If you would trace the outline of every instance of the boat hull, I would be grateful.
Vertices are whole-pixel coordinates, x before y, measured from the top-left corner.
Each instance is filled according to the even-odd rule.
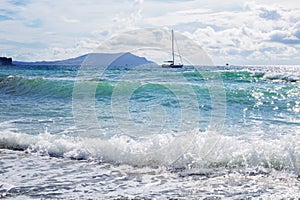
[[[162,68],[181,68],[184,66],[181,64],[175,64],[177,65],[171,64],[162,64]]]
[[[181,64],[176,64],[178,65],[171,64],[170,67],[173,68],[182,68],[184,66]]]

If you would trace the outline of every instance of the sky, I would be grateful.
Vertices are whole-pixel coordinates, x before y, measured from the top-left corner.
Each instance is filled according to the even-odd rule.
[[[25,61],[56,60],[74,57],[91,52],[100,47],[103,42],[113,36],[123,32],[143,28],[154,28],[173,29],[181,33],[200,45],[203,50],[207,53],[216,65],[223,65],[227,63],[235,65],[300,65],[300,3],[296,0],[281,1],[277,0],[249,0],[244,1],[238,0],[217,1],[213,0],[188,0],[184,1],[176,0],[113,0],[107,1],[95,0],[0,0],[0,56],[12,57],[14,60]]]

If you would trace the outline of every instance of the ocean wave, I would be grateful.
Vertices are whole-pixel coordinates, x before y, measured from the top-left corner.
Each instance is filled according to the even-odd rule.
[[[96,92],[98,96],[110,96],[113,92],[115,86],[120,90],[122,90],[125,94],[128,88],[137,87],[135,88],[143,87],[143,89],[147,88],[150,92],[153,87],[156,93],[160,92],[164,94],[169,86],[173,87],[182,88],[182,91],[185,91],[184,87],[191,86],[196,90],[200,87],[201,88],[207,89],[205,81],[205,76],[200,72],[194,72],[188,71],[182,73],[183,79],[177,72],[162,75],[160,78],[154,77],[147,77],[146,75],[136,74],[123,78],[114,77],[110,78],[108,77],[99,79],[95,78],[81,80],[80,77],[43,77],[5,76],[0,76],[0,93],[5,94],[22,96],[27,95],[33,95],[37,97],[48,98],[65,98],[72,97],[75,80],[80,83],[80,87],[86,87],[85,91],[90,91],[89,88],[97,88]],[[243,69],[243,71],[234,71],[230,70],[224,71],[220,71],[220,77],[225,83],[230,82],[238,83],[249,82],[256,82],[262,80],[275,81],[296,82],[300,82],[300,76],[297,70],[295,71],[290,70],[290,71],[258,69]],[[206,93],[209,91],[203,91],[199,93]],[[179,76],[181,77],[181,79],[175,78]],[[230,93],[228,97],[232,96]],[[96,84],[96,87],[92,86]]]
[[[145,93],[145,92],[152,96],[153,93],[162,95],[171,93],[169,87],[173,88],[180,89],[184,94],[186,86],[199,86],[199,84],[195,84],[188,82],[169,82],[160,80],[127,80],[113,81],[105,79],[89,78],[55,78],[33,77],[11,76],[7,76],[3,77],[0,77],[0,93],[8,95],[25,96],[33,96],[43,98],[71,98],[73,94],[74,84],[77,80],[77,86],[84,95],[88,95],[92,92],[96,92],[96,97],[102,97],[111,96],[116,88],[119,94],[132,95],[132,89],[136,89],[133,94]],[[206,93],[209,92],[205,90]]]
[[[91,138],[83,138],[64,135],[54,135],[47,132],[37,135],[31,135],[19,133],[15,133],[8,130],[1,132],[0,141],[0,148],[26,151],[26,152],[65,158],[90,160],[120,164],[129,164],[135,166],[148,166],[152,167],[165,166],[177,169],[213,169],[226,168],[230,169],[243,168],[254,168],[261,167],[269,169],[282,170],[288,170],[299,174],[300,166],[300,139],[298,135],[289,135],[283,136],[279,139],[270,139],[254,138],[246,140],[238,137],[218,135],[213,133],[195,131],[187,135],[185,133],[185,138],[181,138],[171,145],[169,143],[175,139],[174,134],[160,135],[156,135],[145,140],[141,140],[127,136],[115,136],[109,139]],[[192,141],[188,147],[184,151],[182,147],[187,140]],[[182,150],[181,154],[177,152]]]
[[[280,71],[282,70],[277,71],[267,70],[268,69],[260,70],[254,69],[250,68],[252,69],[242,69],[239,71],[234,71],[229,69],[227,70],[214,71],[214,73],[219,73],[223,81],[242,82],[256,82],[260,80],[280,81],[293,82],[299,82],[300,78],[299,71]],[[183,73],[186,78],[190,80],[203,81],[203,74],[208,73],[206,72],[185,72]]]
[[[55,78],[33,77],[11,76],[6,76],[4,77],[0,77],[0,93],[8,95],[25,96],[33,96],[36,98],[68,98],[72,97],[75,78]],[[98,84],[97,90],[98,95],[111,95],[112,91],[112,87],[113,87],[111,83],[100,80],[95,81],[94,79],[88,79],[83,81],[85,84],[81,85],[87,89],[84,91],[90,92],[91,85]]]
[[[258,67],[251,66],[253,67],[248,67],[247,70],[248,71],[251,73],[251,76],[261,78],[264,80],[278,81],[295,82],[299,82],[300,80],[300,67],[298,66],[256,66]]]
[[[265,73],[263,77],[264,79],[271,80],[285,81],[290,82],[296,82],[300,81],[300,75],[298,71],[298,73],[292,72],[288,73],[290,72],[268,72],[270,73]]]
[[[0,92],[6,94],[22,96],[25,95],[40,95],[44,97],[65,97],[69,96],[72,92],[73,82],[69,81],[53,80],[46,79],[41,77],[32,78],[17,76],[8,76],[0,78]]]

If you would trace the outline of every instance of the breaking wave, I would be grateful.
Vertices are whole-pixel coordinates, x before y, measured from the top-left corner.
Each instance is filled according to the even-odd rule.
[[[154,151],[149,154],[149,149],[158,149],[168,145],[168,141],[174,139],[173,134],[157,136],[144,141],[137,140],[126,136],[116,136],[109,139],[82,138],[64,135],[52,135],[46,131],[38,135],[31,135],[18,133],[14,133],[10,131],[2,131],[0,138],[0,148],[4,148],[16,150],[25,150],[26,152],[65,158],[91,160],[102,162],[109,162],[119,164],[128,164],[136,166],[149,166],[153,167],[162,166],[166,166],[168,158],[173,156],[175,150],[182,148],[180,146],[183,141],[179,140],[173,148],[166,151]],[[279,139],[267,139],[255,138],[246,140],[238,137],[226,136],[218,135],[206,132],[198,132],[190,146],[181,156],[167,167],[172,167],[178,169],[209,168],[209,169],[224,168],[253,168],[260,167],[278,170],[286,170],[299,173],[300,165],[300,140],[299,135],[286,135]],[[86,140],[83,143],[82,139]]]

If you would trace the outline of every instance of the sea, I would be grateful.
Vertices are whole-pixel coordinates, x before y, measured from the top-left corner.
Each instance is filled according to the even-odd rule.
[[[300,66],[185,66],[179,69],[166,68],[153,64],[134,67],[127,66],[107,67],[95,72],[90,68],[81,66],[33,65],[0,66],[0,199],[215,199],[300,199]]]

